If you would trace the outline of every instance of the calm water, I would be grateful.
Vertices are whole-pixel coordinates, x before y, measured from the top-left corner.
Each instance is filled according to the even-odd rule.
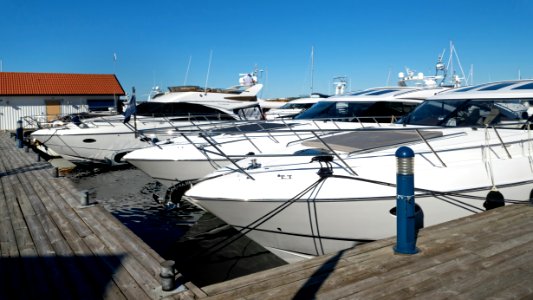
[[[169,210],[154,200],[153,194],[164,197],[166,189],[144,173],[132,167],[111,168],[107,167],[79,167],[67,175],[80,190],[88,190],[91,201],[96,200],[164,258],[175,260],[178,270],[198,286],[203,286],[278,266],[286,263],[246,237],[241,238],[227,246],[225,241],[237,234],[235,230],[211,214],[205,212],[184,201],[179,208]]]

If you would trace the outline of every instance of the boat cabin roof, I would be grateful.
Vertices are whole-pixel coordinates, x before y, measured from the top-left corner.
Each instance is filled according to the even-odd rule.
[[[459,99],[486,99],[509,98],[509,99],[516,98],[533,98],[533,80],[512,80],[508,81],[503,81],[487,83],[450,90],[446,92],[438,94],[432,97],[428,98],[428,100]]]
[[[339,96],[334,96],[320,100],[323,101],[391,101],[400,100],[403,102],[409,101],[420,102],[427,98],[443,92],[449,90],[449,88],[441,87],[432,88],[410,87],[398,87],[383,87],[371,88]]]
[[[205,88],[198,86],[170,86],[169,88],[168,86],[169,92],[179,93],[180,92],[200,92],[217,93],[238,94],[242,93],[242,89],[230,88]]]

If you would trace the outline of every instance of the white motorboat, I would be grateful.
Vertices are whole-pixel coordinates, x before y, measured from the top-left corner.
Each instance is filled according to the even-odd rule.
[[[325,94],[317,93],[312,93],[309,97],[305,97],[297,98],[290,100],[282,106],[270,109],[265,113],[265,118],[268,120],[273,120],[283,118],[293,118],[311,107],[318,102],[330,96]],[[341,96],[346,94],[347,79],[345,77],[337,77],[334,82],[335,88],[335,96]],[[424,86],[429,87],[429,84]]]
[[[299,98],[289,101],[283,105],[278,108],[274,108],[269,110],[265,113],[265,118],[268,120],[273,120],[281,118],[292,118],[295,116],[308,109],[316,103],[327,97],[327,96],[319,94],[313,94],[309,97]]]
[[[363,242],[386,238],[396,235],[396,150],[401,146],[409,146],[415,152],[414,165],[415,196],[418,226],[430,226],[483,211],[488,207],[527,202],[531,197],[533,189],[533,138],[530,129],[531,114],[529,103],[533,98],[533,79],[492,83],[451,90],[435,95],[424,102],[398,124],[377,128],[356,130],[322,139],[334,152],[315,156],[287,155],[254,158],[252,165],[250,158],[237,162],[243,167],[252,166],[243,172],[235,168],[233,172],[219,170],[187,191],[184,198],[212,213],[287,261],[339,251]],[[307,142],[307,146],[324,149],[322,142]]]
[[[241,86],[225,89],[202,88],[194,86],[169,87],[169,92],[155,95],[150,101],[142,102],[136,106],[136,113],[130,122],[125,122],[124,116],[88,119],[78,123],[72,122],[64,126],[37,130],[30,135],[33,141],[44,145],[66,159],[76,162],[96,162],[114,164],[125,163],[120,159],[128,152],[153,145],[154,141],[166,139],[175,136],[177,131],[185,129],[189,130],[203,126],[214,126],[229,120],[257,119],[261,117],[261,112],[256,95],[262,89],[262,84],[254,84],[250,86]]]
[[[298,142],[315,136],[308,130],[326,131],[330,129],[348,129],[359,128],[366,125],[371,126],[378,126],[380,122],[391,122],[411,111],[415,107],[428,97],[446,90],[448,88],[436,87],[425,88],[415,87],[384,87],[368,89],[354,93],[335,97],[324,98],[311,108],[293,120],[270,122],[259,122],[254,125],[245,125],[214,132],[205,132],[202,136],[195,135],[183,136],[158,145],[133,151],[126,155],[123,159],[140,169],[155,179],[169,187],[182,182],[196,180],[223,166],[230,164],[232,160],[237,160],[249,155],[265,155],[278,153],[293,144],[304,149],[309,148]]]

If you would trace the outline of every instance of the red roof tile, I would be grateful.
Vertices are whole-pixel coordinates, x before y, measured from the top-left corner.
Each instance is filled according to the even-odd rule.
[[[0,95],[114,95],[126,95],[117,78],[112,74],[74,74],[52,73],[31,73],[9,72],[0,72]]]

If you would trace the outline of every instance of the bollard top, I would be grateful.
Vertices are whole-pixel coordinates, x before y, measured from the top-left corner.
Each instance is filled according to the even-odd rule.
[[[167,268],[171,268],[174,267],[175,263],[175,261],[171,260],[168,260],[164,261],[160,263],[161,267]]]
[[[410,148],[405,146],[400,146],[402,147],[398,148],[394,155],[398,158],[412,158],[415,156],[414,151]]]

